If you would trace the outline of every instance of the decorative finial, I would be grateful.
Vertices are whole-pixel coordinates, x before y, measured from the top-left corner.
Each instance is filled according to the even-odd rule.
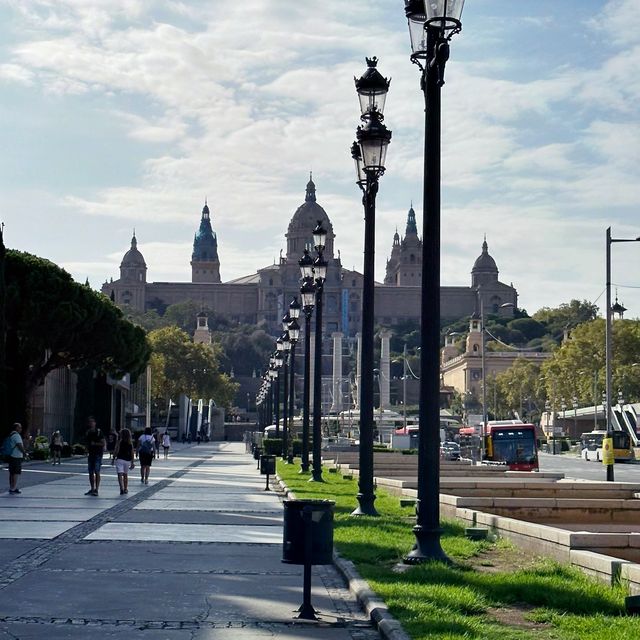
[[[366,62],[368,66],[374,68],[376,67],[378,62],[378,58],[375,56],[371,58],[365,58]]]

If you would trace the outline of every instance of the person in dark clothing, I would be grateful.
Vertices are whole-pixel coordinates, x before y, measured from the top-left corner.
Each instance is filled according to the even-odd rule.
[[[86,433],[86,443],[88,454],[88,469],[90,489],[85,495],[98,496],[100,481],[100,473],[105,445],[105,440],[104,436],[99,428],[97,428],[96,422],[94,416],[89,416],[88,421],[88,430]]]
[[[114,453],[114,459],[111,464],[115,464],[120,488],[120,495],[128,494],[128,471],[133,470],[135,466],[134,461],[134,447],[129,429],[124,428],[120,430],[120,435]]]

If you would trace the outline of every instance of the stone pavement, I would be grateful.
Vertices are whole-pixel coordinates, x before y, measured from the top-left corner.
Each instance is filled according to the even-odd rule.
[[[282,638],[292,639],[371,640],[380,638],[332,565],[312,568],[312,603],[320,614],[320,622],[297,621],[294,615],[302,600],[302,566],[282,564],[282,507],[278,494],[263,491],[265,482],[242,444],[225,442],[178,448],[167,461],[154,460],[149,485],[140,484],[138,465],[130,476],[129,494],[120,497],[114,468],[104,464],[100,497],[83,496],[88,487],[85,459],[75,458],[58,466],[26,464],[21,479],[22,495],[0,494],[0,640],[83,640],[99,632],[101,639],[200,640]]]

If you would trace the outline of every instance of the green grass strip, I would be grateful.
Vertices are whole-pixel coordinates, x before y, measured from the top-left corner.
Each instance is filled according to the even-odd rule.
[[[330,499],[335,501],[334,545],[342,556],[354,562],[360,574],[386,603],[390,611],[413,639],[478,640],[640,640],[640,618],[624,616],[624,599],[626,592],[621,586],[609,587],[590,578],[574,568],[545,559],[531,559],[524,568],[515,564],[502,571],[481,571],[477,566],[482,556],[503,549],[508,556],[512,546],[506,541],[471,541],[464,536],[464,526],[457,521],[443,520],[441,544],[453,564],[432,563],[408,567],[402,564],[402,558],[412,547],[415,540],[411,527],[415,524],[414,507],[401,507],[398,497],[377,488],[375,505],[380,517],[356,517],[349,515],[356,507],[357,479],[345,480],[338,474],[323,473],[324,483],[309,482],[309,474],[299,474],[299,464],[288,465],[278,460],[278,473],[298,499]],[[523,554],[513,553],[514,564]]]

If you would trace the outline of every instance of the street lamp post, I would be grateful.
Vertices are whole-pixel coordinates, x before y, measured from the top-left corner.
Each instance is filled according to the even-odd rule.
[[[319,220],[317,225],[313,231],[314,246],[317,256],[313,263],[313,275],[315,283],[315,306],[316,310],[315,327],[314,362],[313,409],[313,441],[312,464],[312,475],[309,481],[323,482],[321,463],[321,437],[322,395],[322,320],[323,302],[322,298],[324,282],[326,278],[327,268],[327,263],[323,256],[327,233]]]
[[[301,464],[301,474],[309,471],[309,418],[310,396],[310,373],[311,351],[310,345],[311,319],[315,302],[315,287],[313,277],[313,260],[306,249],[299,263],[303,279],[300,290],[305,320],[305,367],[304,371],[302,441]]]
[[[424,152],[422,277],[421,292],[421,346],[417,509],[417,519],[413,530],[417,543],[404,559],[407,564],[420,563],[431,560],[449,561],[440,544],[439,476],[440,472],[439,450],[440,342],[440,177],[441,155],[441,88],[444,83],[444,68],[449,55],[449,39],[461,30],[460,18],[464,0],[453,0],[442,2],[405,0],[405,12],[408,20],[412,51],[411,61],[419,67],[421,74],[421,87],[425,102],[425,129]]]
[[[561,400],[561,407],[563,414],[563,419],[562,426],[563,432],[566,432],[566,413],[567,405],[564,397],[562,397]]]
[[[551,421],[551,405],[548,399],[545,402],[545,410],[547,417],[547,429],[549,430],[550,425]],[[554,423],[551,435],[552,452],[555,456],[555,425]]]
[[[577,416],[578,402],[578,398],[574,395],[572,399],[572,406],[574,410],[574,433],[572,437],[577,438],[578,434],[577,429]]]
[[[287,326],[291,345],[290,358],[290,373],[289,406],[289,425],[290,445],[287,451],[287,462],[293,465],[293,445],[294,423],[295,385],[295,352],[300,333],[300,327],[298,321],[301,309],[298,300],[294,297],[289,306],[289,314],[290,320]]]
[[[612,394],[612,319],[611,292],[611,243],[635,242],[640,241],[640,237],[632,239],[617,239],[611,237],[611,227],[606,228],[606,309],[605,348],[606,360],[605,367],[606,371],[605,382],[605,391],[607,400],[605,409],[607,438],[610,439],[613,437],[613,426],[611,402]],[[607,460],[606,481],[614,481],[614,460],[612,455]]]
[[[379,515],[374,506],[375,497],[373,479],[373,447],[374,425],[373,377],[374,302],[375,236],[375,205],[379,179],[384,174],[386,151],[392,135],[383,122],[383,112],[390,81],[382,76],[377,69],[377,58],[366,59],[368,68],[355,83],[360,103],[362,125],[356,129],[357,142],[353,143],[351,151],[356,167],[357,183],[363,194],[362,201],[364,209],[364,254],[360,364],[360,433],[359,456],[359,491],[357,495],[359,505],[351,515]]]
[[[289,337],[288,332],[285,331],[277,341],[277,348],[280,348],[283,358],[283,426],[282,449],[281,454],[283,459],[287,458],[289,435],[289,406],[288,402],[289,394],[289,359],[291,347],[291,343]],[[282,324],[288,324],[288,313],[283,317]]]

